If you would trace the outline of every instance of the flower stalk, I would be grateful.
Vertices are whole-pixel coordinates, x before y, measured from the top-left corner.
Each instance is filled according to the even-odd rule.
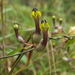
[[[16,59],[12,65],[12,68],[8,75],[12,75],[11,74],[16,66],[23,56],[25,54],[20,54]],[[18,34],[19,36],[18,31],[18,27],[19,29],[18,24],[15,24],[14,26],[15,34],[18,40]],[[20,52],[22,52],[26,49],[24,49],[26,46],[26,44],[25,43],[28,43],[31,38],[32,35],[32,33],[26,41],[24,44],[23,48]],[[30,51],[28,55],[30,55],[31,51]]]
[[[19,73],[23,70],[29,65],[30,61],[33,51],[30,51],[28,55],[28,59],[26,64],[24,65],[26,66],[24,66],[16,72],[12,75],[15,75]]]
[[[55,28],[54,32],[51,33],[54,34],[63,33],[64,31],[63,32],[62,22],[62,18],[59,18],[59,25],[56,25],[55,18],[55,16],[52,16],[53,24],[54,28]]]
[[[56,25],[55,18],[56,18],[53,14],[52,19],[54,28]]]

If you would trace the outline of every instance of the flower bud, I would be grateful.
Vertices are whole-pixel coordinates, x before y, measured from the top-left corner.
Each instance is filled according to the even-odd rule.
[[[21,43],[25,43],[24,39],[20,36],[18,34],[18,41]]]
[[[57,34],[59,32],[58,29],[55,29],[53,33]]]
[[[59,21],[62,21],[62,18],[59,18]]]
[[[13,27],[14,29],[18,29],[19,27],[17,23],[15,23]]]
[[[52,18],[53,19],[55,19],[57,17],[53,15]]]
[[[68,61],[68,58],[67,57],[63,57],[64,62],[65,61]]]
[[[75,25],[73,28],[72,26],[69,30],[68,35],[75,35]]]
[[[59,24],[62,25],[62,18],[59,18]]]

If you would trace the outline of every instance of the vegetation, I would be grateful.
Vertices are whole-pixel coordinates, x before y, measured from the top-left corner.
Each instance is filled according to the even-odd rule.
[[[75,46],[75,28],[74,24],[75,18],[75,7],[74,9],[75,1],[73,0],[34,0],[0,0],[0,22],[0,75],[5,75],[3,74],[10,75],[74,75],[75,73],[75,50],[74,52]],[[37,27],[40,29],[41,33],[39,33],[42,37],[41,37],[39,40],[37,37],[40,37],[37,35],[38,33],[38,29],[36,32]],[[39,26],[36,27],[37,21],[39,25]],[[33,9],[37,9],[36,10],[32,12]],[[38,10],[38,12],[38,13],[35,13],[36,11]],[[36,38],[38,42],[37,41],[35,42]],[[48,31],[48,35],[47,37],[47,33]],[[38,36],[36,37],[34,35],[36,35]],[[43,41],[41,43],[40,40]],[[17,58],[19,55],[19,59]],[[38,50],[43,49],[40,51]],[[43,40],[40,39],[43,38]],[[35,14],[36,14],[36,18],[35,15]],[[44,47],[41,46],[43,45]],[[41,14],[37,14],[39,13]],[[39,17],[37,16],[39,15]],[[45,47],[46,45],[46,49]]]

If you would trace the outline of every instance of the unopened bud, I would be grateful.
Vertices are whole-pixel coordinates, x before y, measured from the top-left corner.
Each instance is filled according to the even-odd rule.
[[[16,29],[18,29],[19,28],[18,24],[14,24],[13,28]]]
[[[20,36],[18,36],[18,41],[22,43],[24,43],[25,42],[23,38]]]
[[[58,33],[58,30],[56,29],[55,28],[54,33]]]
[[[59,18],[59,21],[62,21],[62,18]]]
[[[75,59],[72,58],[68,59],[70,58],[64,57],[63,56],[63,60],[69,62],[73,61]]]
[[[59,18],[59,22],[61,26],[62,23],[62,18]]]
[[[52,18],[55,19],[57,17],[53,15]]]
[[[69,30],[68,35],[75,35],[75,25],[73,28],[72,26]]]
[[[63,57],[64,62],[65,61],[68,61],[68,58],[67,57]]]

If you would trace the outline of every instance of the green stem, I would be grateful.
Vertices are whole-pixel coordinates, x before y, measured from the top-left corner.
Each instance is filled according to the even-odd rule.
[[[12,75],[11,74],[16,66],[23,56],[25,54],[20,54],[22,55],[19,55],[15,61],[12,66],[12,68],[8,75]],[[32,33],[28,39],[27,39],[26,43],[28,43],[28,42],[31,38]],[[23,52],[25,50],[23,49],[19,52]],[[25,44],[24,47],[26,46]]]
[[[3,8],[3,1],[5,0],[1,0],[1,14],[2,26],[2,40],[3,52],[3,56],[6,56],[5,45],[4,34],[5,24],[4,26],[4,21]],[[4,61],[4,70],[6,74],[8,71],[8,66],[7,61]]]
[[[26,66],[24,66],[16,72],[12,75],[15,75],[19,73],[23,70],[29,65],[32,54],[33,51],[30,51],[28,55],[28,60],[26,64],[24,65]]]

